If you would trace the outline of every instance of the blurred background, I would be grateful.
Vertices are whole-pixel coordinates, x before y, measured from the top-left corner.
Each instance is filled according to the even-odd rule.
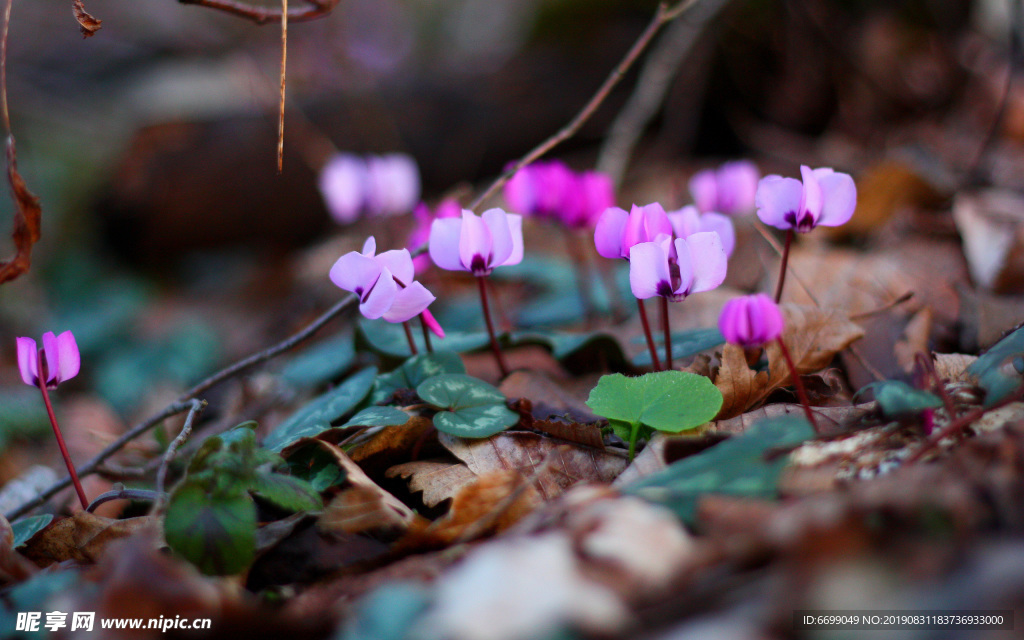
[[[86,8],[104,23],[96,36],[83,40],[66,0],[36,0],[14,3],[8,52],[8,90],[21,173],[43,204],[43,233],[28,274],[0,288],[0,440],[23,443],[0,459],[0,483],[18,474],[35,454],[31,442],[48,428],[38,397],[18,380],[13,337],[73,329],[83,353],[83,373],[59,393],[66,431],[81,455],[98,449],[131,420],[152,413],[219,365],[270,344],[307,322],[341,295],[325,278],[332,261],[375,231],[380,247],[401,246],[411,222],[406,215],[381,228],[364,221],[344,229],[331,221],[317,187],[317,173],[333,151],[410,154],[418,164],[426,202],[452,194],[467,203],[473,191],[566,123],[585,103],[651,20],[654,0],[344,0],[324,19],[290,25],[284,171],[275,173],[280,29],[174,1],[87,0]],[[666,29],[580,133],[553,153],[579,170],[609,162],[623,171],[618,205],[661,200],[669,207],[686,203],[686,182],[694,171],[731,158],[752,157],[766,172],[794,173],[799,164],[834,166],[857,176],[863,200],[844,241],[898,243],[902,227],[888,222],[908,207],[941,234],[954,234],[949,218],[927,215],[945,209],[956,191],[986,185],[1024,189],[1024,92],[1015,84],[1003,102],[1008,74],[1019,69],[1011,51],[1009,2],[988,0],[702,0],[694,11]],[[630,153],[609,151],[609,131],[647,72],[665,81]],[[0,249],[10,255],[11,202],[0,198]],[[732,285],[753,289],[757,275]],[[952,347],[972,346],[946,335]]]

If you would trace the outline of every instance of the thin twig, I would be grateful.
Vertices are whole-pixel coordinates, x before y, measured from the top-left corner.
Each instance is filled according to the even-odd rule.
[[[304,328],[276,345],[241,360],[213,374],[189,390],[173,403],[157,414],[137,424],[109,445],[88,462],[78,467],[79,477],[85,477],[96,472],[104,461],[127,444],[167,418],[188,410],[193,406],[191,402],[200,394],[226,380],[231,378],[292,348],[310,337],[331,320],[349,307],[357,299],[353,294],[349,294]],[[34,498],[5,515],[10,520],[14,519],[42,504],[58,492],[71,484],[70,477],[66,477],[51,486]]]
[[[288,13],[288,0],[281,0],[282,4],[281,25],[281,56],[280,71],[278,141],[277,150],[277,170],[279,174],[283,171],[284,125],[286,98],[287,41]]]
[[[222,11],[254,22],[259,25],[278,22],[282,20],[282,10],[256,6],[233,0],[178,0],[180,4],[195,5]],[[323,17],[330,13],[341,0],[304,0],[308,6],[288,9],[286,19],[293,22],[308,21]]]
[[[537,146],[516,162],[493,182],[487,189],[470,204],[469,209],[475,210],[503,186],[519,170],[543,156],[562,142],[571,137],[586,123],[650,43],[653,38],[664,25],[676,18],[698,2],[698,0],[683,0],[670,9],[665,2],[660,3],[654,16],[644,31],[597,91],[576,116],[560,130]]]
[[[122,484],[120,487],[102,494],[98,496],[87,506],[86,511],[90,513],[94,512],[96,508],[105,503],[115,500],[141,500],[158,501],[167,497],[166,495],[155,491],[143,489],[125,489]]]
[[[190,407],[179,435],[170,443],[163,457],[157,472],[155,484],[155,490],[161,494],[165,493],[166,476],[171,463],[180,447],[185,443],[192,432],[195,419],[207,406],[206,400],[193,399],[189,403]],[[160,511],[165,499],[159,499],[154,506],[154,512]]]
[[[2,107],[2,117],[4,129],[8,137],[11,135],[11,128],[7,92],[7,75],[6,71],[8,34],[13,0],[7,0],[3,19],[2,34],[0,34],[0,107]]]

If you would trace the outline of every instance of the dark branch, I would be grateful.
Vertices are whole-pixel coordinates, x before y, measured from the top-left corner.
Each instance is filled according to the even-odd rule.
[[[235,0],[178,0],[180,4],[196,5],[222,11],[240,17],[250,20],[257,24],[280,23],[282,15],[281,8],[259,7]],[[288,22],[311,21],[325,16],[330,13],[341,0],[303,0],[307,6],[292,8],[288,10]]]

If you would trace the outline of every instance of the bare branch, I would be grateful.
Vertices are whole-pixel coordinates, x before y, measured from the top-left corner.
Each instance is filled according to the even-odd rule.
[[[171,463],[180,447],[185,443],[192,432],[195,418],[207,407],[207,401],[194,399],[190,401],[191,406],[180,433],[169,445],[163,457],[157,473],[155,489],[157,493],[164,496],[166,476]],[[164,503],[164,498],[158,499],[154,507],[154,511],[159,511]]]
[[[234,0],[177,0],[182,4],[195,5],[222,11],[240,17],[250,20],[260,25],[281,22],[283,10],[255,6]],[[311,21],[325,16],[330,13],[341,0],[303,0],[307,6],[295,8],[289,8],[287,12],[287,20],[294,22]]]

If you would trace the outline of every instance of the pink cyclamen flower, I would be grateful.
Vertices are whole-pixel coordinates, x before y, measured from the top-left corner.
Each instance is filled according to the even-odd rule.
[[[753,162],[746,160],[725,163],[717,169],[707,169],[694,174],[689,183],[689,188],[696,207],[702,212],[716,212],[728,215],[750,213],[755,207],[755,195],[760,175],[758,168]]]
[[[566,203],[565,208],[559,216],[563,223],[571,228],[584,229],[594,226],[601,214],[614,205],[614,188],[611,178],[607,174],[591,171],[587,171],[577,176],[575,187]]]
[[[45,369],[46,375],[45,380],[47,387],[54,388],[60,383],[77,375],[80,369],[80,354],[75,338],[70,330],[57,335],[52,332],[45,332],[42,338],[43,345],[42,360],[35,340],[28,337],[17,337],[17,354],[20,373],[23,381],[30,386],[39,387],[40,372]]]
[[[361,157],[347,153],[339,153],[330,158],[321,170],[319,178],[319,187],[328,210],[333,219],[340,224],[349,224],[357,219],[364,206],[368,171],[366,163]]]
[[[818,225],[837,226],[844,224],[852,217],[856,204],[856,189],[853,179],[848,174],[836,172],[829,168],[820,168],[812,170],[806,166],[801,166],[802,181],[776,175],[765,176],[758,185],[756,196],[757,216],[766,224],[779,228],[804,233],[808,232]]]
[[[344,290],[353,292],[359,297],[360,311],[365,317],[372,319],[381,318],[393,323],[404,322],[423,312],[436,298],[422,284],[414,280],[414,269],[409,251],[405,249],[387,251],[375,256],[376,244],[372,236],[366,240],[362,252],[351,252],[338,259],[331,269],[329,276],[333,283]]]
[[[504,195],[511,209],[522,215],[544,217],[559,217],[572,197],[576,187],[576,176],[564,163],[555,160],[536,162],[520,169],[506,183],[503,190]]]
[[[642,206],[634,205],[628,214],[622,209],[614,207],[605,210],[600,217],[595,228],[595,244],[598,252],[602,257],[630,259],[630,250],[634,245],[644,242],[652,242],[662,234],[671,235],[673,231],[672,226],[662,206],[658,202]]]
[[[690,294],[714,289],[724,281],[727,267],[727,257],[718,234],[713,232],[697,232],[685,238],[672,239],[668,234],[661,234],[655,241],[638,243],[630,249],[630,285],[635,298],[640,299],[661,296],[673,301],[680,301]]]
[[[735,246],[736,239],[734,226],[730,218],[719,213],[711,212],[701,214],[695,206],[688,205],[676,211],[669,212],[667,216],[677,237],[685,238],[695,233],[705,231],[712,231],[718,233],[727,256],[731,256]]]
[[[429,241],[429,253],[434,263],[442,269],[468,271],[475,276],[487,276],[495,267],[518,264],[523,259],[522,216],[505,212],[497,207],[477,216],[471,211],[463,209],[461,218],[436,219],[432,223]]]
[[[757,347],[780,338],[784,328],[784,320],[779,308],[768,295],[761,293],[734,298],[724,305],[719,320],[719,328],[726,340],[731,343],[737,344],[745,348]]]
[[[411,211],[419,200],[421,185],[418,167],[414,159],[406,154],[393,153],[380,156],[372,156],[366,159],[367,174],[364,189],[364,205],[367,212],[371,215],[391,216]]]
[[[440,201],[433,213],[425,203],[419,203],[413,211],[415,221],[415,225],[408,239],[407,244],[410,251],[414,251],[423,245],[428,244],[430,231],[433,220],[437,219],[461,217],[461,207],[456,200],[450,198]],[[423,272],[431,263],[428,254],[422,254],[412,259],[416,274]]]

